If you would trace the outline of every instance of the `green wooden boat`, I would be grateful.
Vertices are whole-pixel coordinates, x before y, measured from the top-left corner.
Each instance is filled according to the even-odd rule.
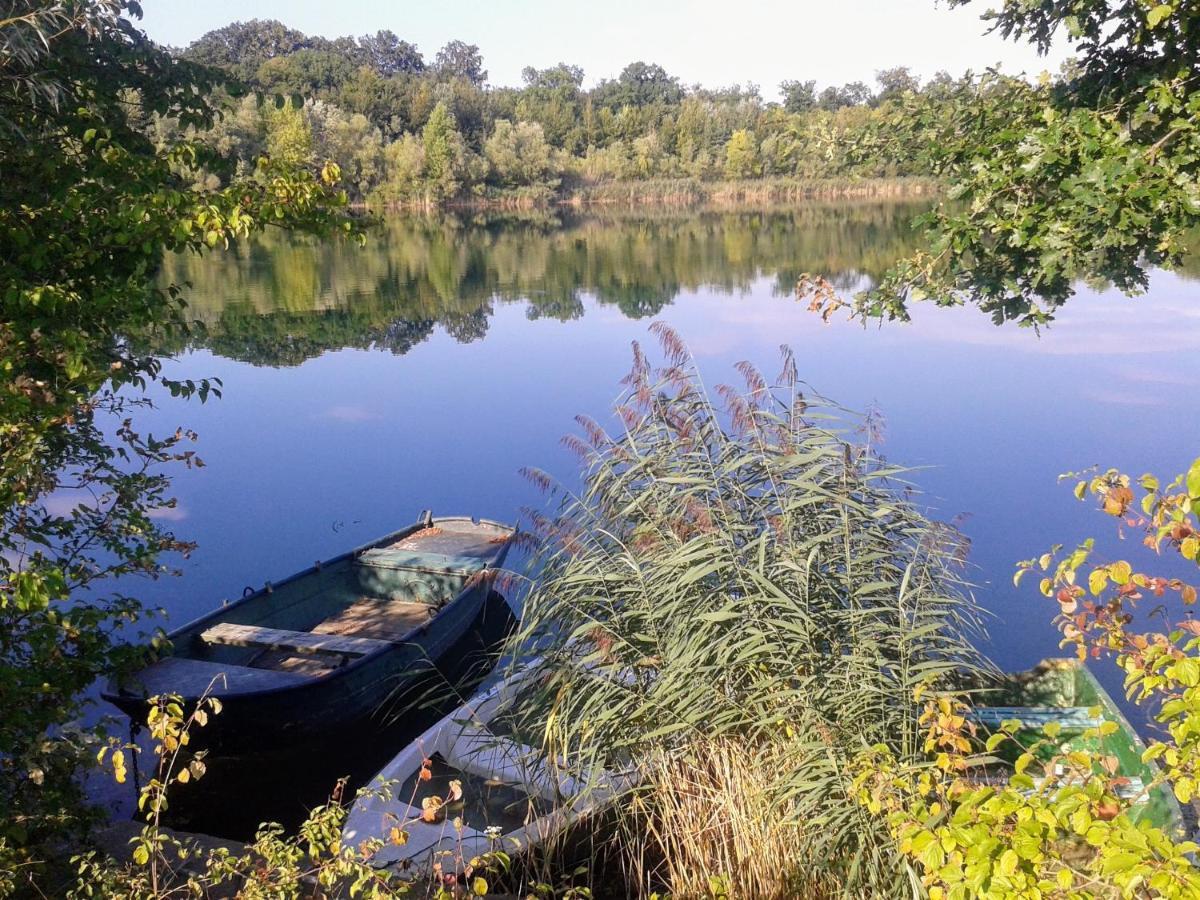
[[[428,512],[415,524],[253,592],[171,633],[172,653],[124,679],[110,681],[104,696],[136,721],[145,721],[148,696],[176,693],[192,704],[207,692],[221,700],[223,708],[200,735],[204,744],[223,753],[240,753],[307,740],[357,724],[370,717],[395,720],[436,682],[440,658],[463,636],[480,611],[514,538],[514,528],[494,522],[457,517],[434,519]]]
[[[1145,746],[1137,732],[1086,665],[1074,659],[1048,659],[1026,672],[1007,675],[997,693],[987,695],[991,705],[976,707],[971,716],[984,731],[996,730],[1004,720],[1022,722],[1017,737],[1022,744],[1030,744],[1044,736],[1042,729],[1052,721],[1062,726],[1057,742],[1057,751],[1084,749],[1115,757],[1118,763],[1118,775],[1125,779],[1117,792],[1134,802],[1130,814],[1135,821],[1145,820],[1181,838],[1184,833],[1184,822],[1179,804],[1171,791],[1163,785],[1151,787],[1156,775],[1154,764],[1141,761]],[[1098,728],[1106,720],[1119,725],[1115,732],[1100,738],[1085,736],[1089,730]]]

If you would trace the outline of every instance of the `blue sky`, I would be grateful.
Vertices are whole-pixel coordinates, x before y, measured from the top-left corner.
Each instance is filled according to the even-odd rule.
[[[754,81],[770,99],[781,79],[816,79],[821,86],[855,80],[871,82],[877,69],[906,64],[924,78],[943,68],[955,74],[1000,63],[1009,71],[1033,73],[1056,68],[1063,57],[1062,49],[1049,59],[1040,59],[1032,49],[988,34],[979,17],[996,0],[978,0],[966,8],[951,10],[933,0],[691,0],[682,3],[659,0],[424,0],[204,0],[143,0],[145,30],[156,40],[181,47],[209,30],[240,20],[273,17],[303,31],[330,37],[389,29],[418,46],[428,59],[447,41],[457,38],[480,46],[492,84],[516,85],[525,64],[543,67],[563,61],[583,66],[589,84],[618,73],[627,62],[638,59],[659,63],[684,82],[718,86]]]

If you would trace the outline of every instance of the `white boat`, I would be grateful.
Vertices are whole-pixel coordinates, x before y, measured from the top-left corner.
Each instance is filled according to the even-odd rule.
[[[421,876],[462,872],[471,859],[496,849],[512,854],[547,843],[573,823],[604,808],[634,783],[632,777],[603,771],[579,781],[542,753],[505,736],[502,715],[522,681],[531,676],[537,665],[529,665],[482,692],[435,725],[391,760],[355,801],[343,829],[343,843],[356,848],[375,838],[383,845],[371,858],[374,865]]]

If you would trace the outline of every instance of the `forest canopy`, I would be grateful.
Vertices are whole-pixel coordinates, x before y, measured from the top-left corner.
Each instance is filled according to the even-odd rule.
[[[789,80],[780,85],[783,102],[768,101],[754,84],[717,88],[688,85],[654,62],[635,61],[586,89],[584,69],[565,61],[547,68],[525,67],[520,87],[491,86],[479,47],[454,39],[430,57],[389,30],[356,38],[308,36],[277,21],[251,20],[211,31],[177,53],[185,60],[220,69],[246,87],[246,96],[232,99],[231,112],[204,138],[223,154],[247,162],[262,153],[290,153],[292,161],[338,162],[352,198],[378,203],[429,203],[468,197],[547,199],[591,186],[628,180],[857,179],[925,175],[930,169],[920,153],[864,153],[859,137],[887,118],[886,108],[907,94],[945,95],[950,86],[972,81],[940,73],[924,85],[905,66],[878,72],[874,89],[861,82],[821,87],[814,81]],[[278,94],[278,108],[263,107],[258,98]],[[158,127],[170,132],[175,123],[161,121]]]

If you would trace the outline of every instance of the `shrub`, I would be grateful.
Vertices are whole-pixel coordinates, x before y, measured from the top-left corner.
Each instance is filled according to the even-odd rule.
[[[1120,789],[1124,781],[1116,759],[1105,754],[1101,737],[1116,724],[1109,722],[1086,734],[1096,750],[1058,751],[1056,725],[1046,725],[1043,736],[1031,746],[1018,745],[1014,775],[1000,787],[982,786],[965,777],[972,760],[964,719],[954,700],[943,697],[931,701],[927,716],[929,752],[938,754],[931,766],[900,766],[889,751],[880,747],[863,762],[860,799],[871,812],[885,812],[901,852],[914,861],[931,898],[1063,897],[1086,898],[1146,896],[1180,898],[1200,896],[1200,876],[1190,859],[1200,847],[1169,829],[1134,816],[1133,806],[1167,784],[1182,804],[1195,798],[1200,769],[1200,629],[1189,617],[1168,633],[1135,630],[1137,601],[1151,594],[1167,616],[1174,615],[1171,598],[1184,607],[1194,604],[1198,593],[1192,581],[1140,572],[1128,560],[1096,561],[1096,543],[1089,539],[1065,554],[1060,547],[1019,565],[1016,580],[1032,570],[1043,574],[1039,590],[1057,605],[1064,646],[1074,647],[1080,660],[1113,654],[1124,673],[1128,696],[1147,704],[1167,733],[1149,744],[1142,761],[1158,760],[1164,764],[1159,776],[1134,797]],[[1114,470],[1077,481],[1077,498],[1093,495],[1103,512],[1144,533],[1144,544],[1156,553],[1175,553],[1192,566],[1200,556],[1200,463],[1198,459],[1187,473],[1163,488],[1152,474],[1140,477],[1143,499],[1137,506],[1130,477]],[[1014,728],[988,738],[988,753],[1017,740]]]
[[[657,322],[668,364],[654,372],[638,347],[619,407],[625,433],[612,438],[591,420],[581,419],[587,437],[565,439],[583,458],[583,490],[572,496],[535,470],[529,475],[560,498],[553,515],[530,514],[545,543],[518,642],[541,651],[546,678],[531,680],[519,706],[522,726],[582,777],[602,766],[639,769],[642,787],[621,803],[627,860],[641,891],[660,880],[684,895],[713,878],[735,895],[782,898],[834,881],[853,891],[895,896],[907,877],[881,823],[851,800],[852,761],[867,744],[882,742],[901,759],[916,759],[921,748],[913,689],[927,680],[942,685],[983,664],[967,638],[977,626],[977,609],[956,573],[961,545],[952,529],[929,522],[901,490],[902,471],[883,462],[867,440],[856,444],[844,435],[845,413],[802,394],[792,353],[784,348],[782,373],[774,388],[748,363],[738,365],[748,388],[717,387],[718,409],[678,336]]]

